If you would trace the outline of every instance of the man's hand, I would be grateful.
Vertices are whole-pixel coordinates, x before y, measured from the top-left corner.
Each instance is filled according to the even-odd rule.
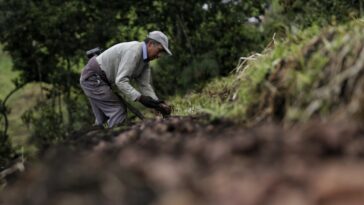
[[[163,101],[161,101],[158,108],[155,109],[163,115],[163,117],[168,117],[171,113],[171,107],[168,105]]]
[[[159,106],[160,102],[156,100],[155,101],[152,97],[148,96],[141,95],[139,99],[138,99],[140,103],[144,105],[145,107],[157,109]]]
[[[159,112],[165,117],[170,115],[171,113],[171,107],[168,105],[163,101],[155,100],[149,96],[147,96],[141,95],[139,99],[138,99],[140,103],[144,105],[145,107],[152,108]]]

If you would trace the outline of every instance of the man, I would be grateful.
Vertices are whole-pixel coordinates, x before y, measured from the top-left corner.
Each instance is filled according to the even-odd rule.
[[[126,118],[126,107],[118,96],[114,94],[110,86],[115,85],[121,93],[133,101],[138,101],[146,107],[154,109],[161,113],[165,116],[170,114],[171,108],[157,97],[151,85],[151,72],[149,66],[149,62],[160,57],[164,53],[172,54],[168,47],[168,39],[166,35],[159,31],[154,31],[149,33],[146,39],[142,42],[132,41],[117,44],[106,50],[99,55],[91,58],[81,73],[80,84],[83,90],[90,102],[98,126],[103,126],[106,122],[110,128],[121,124]],[[134,88],[129,82],[134,79],[139,86],[140,91]]]

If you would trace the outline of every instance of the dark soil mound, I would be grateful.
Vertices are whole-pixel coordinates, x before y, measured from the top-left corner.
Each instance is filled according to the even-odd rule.
[[[2,205],[78,205],[151,204],[155,205],[180,204],[256,205],[265,204],[269,205],[340,204],[361,204],[364,200],[364,128],[349,122],[336,124],[324,123],[316,121],[302,126],[286,129],[274,124],[264,125],[248,129],[230,122],[221,121],[210,124],[196,118],[175,118],[164,120],[148,121],[123,131],[91,131],[61,147],[53,149],[44,156],[44,160],[34,165],[14,184],[6,188],[2,195]]]

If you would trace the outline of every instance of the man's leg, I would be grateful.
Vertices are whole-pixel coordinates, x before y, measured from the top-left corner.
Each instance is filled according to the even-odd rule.
[[[109,127],[113,127],[122,123],[126,118],[126,107],[118,97],[113,92],[109,85],[108,85],[98,76],[93,76],[85,81],[81,81],[81,86],[85,93],[88,97],[90,101],[95,116],[98,123],[104,123],[108,117],[108,123]]]
[[[92,98],[88,98],[94,115],[96,119],[95,122],[95,124],[101,127],[105,123],[106,123],[108,119],[106,115],[102,112],[103,111],[99,109],[97,105],[97,102],[94,102]]]
[[[108,122],[109,128],[111,128],[120,124],[124,122],[127,116],[127,113],[126,108],[117,96],[113,93],[111,89],[110,88],[107,90],[105,90],[105,94],[109,95],[108,100],[104,101],[97,101],[97,105],[108,118]]]

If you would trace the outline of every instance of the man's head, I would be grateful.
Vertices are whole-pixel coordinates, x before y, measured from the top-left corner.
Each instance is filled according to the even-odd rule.
[[[151,32],[150,32],[145,40],[146,46],[147,44],[148,59],[151,60],[158,58],[164,53],[168,53],[169,55],[173,55],[172,54],[168,47],[168,39],[166,35],[159,31],[153,31]]]

